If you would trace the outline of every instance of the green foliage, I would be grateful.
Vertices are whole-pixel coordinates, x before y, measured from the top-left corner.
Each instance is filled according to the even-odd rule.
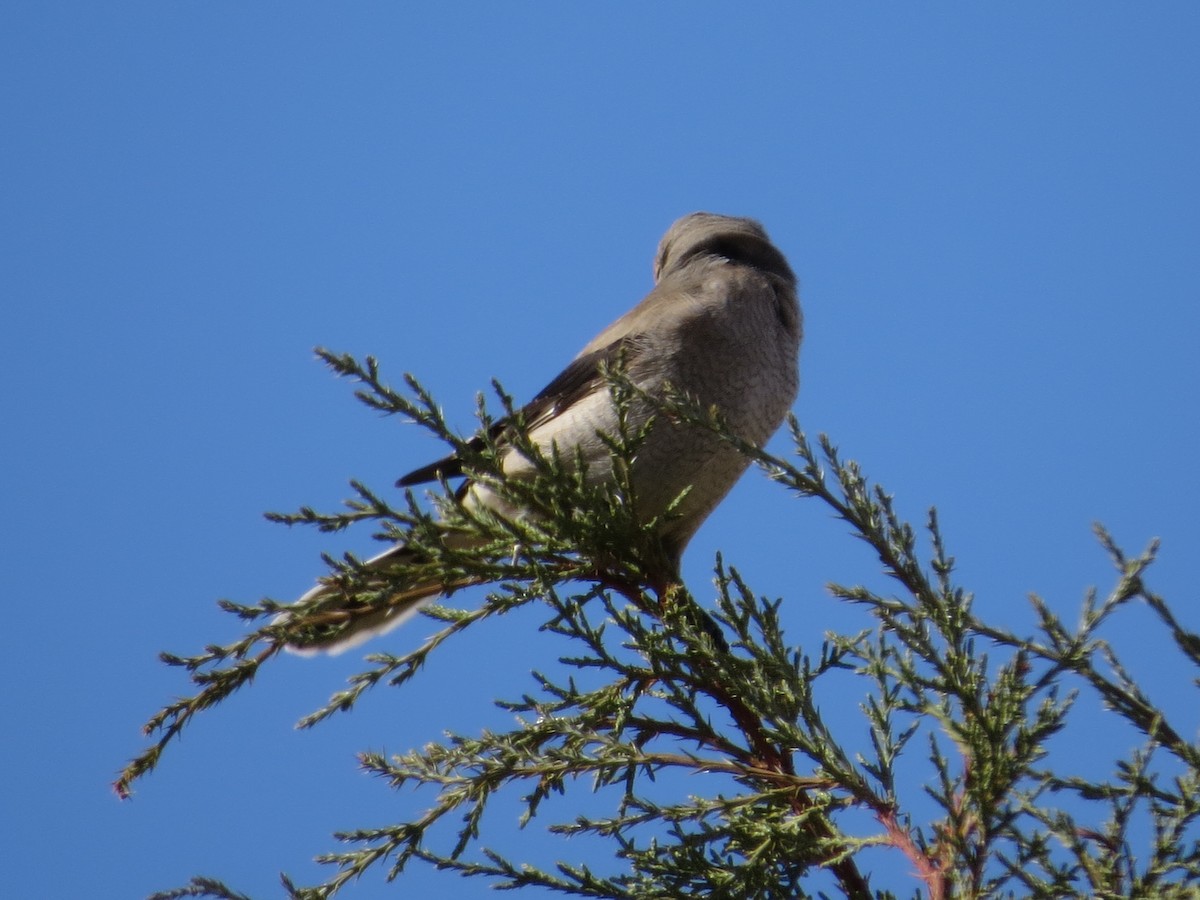
[[[957,585],[935,514],[929,515],[930,556],[921,560],[915,530],[899,518],[889,497],[823,438],[817,452],[792,421],[793,461],[741,446],[782,488],[826,505],[872,548],[897,590],[888,596],[863,586],[830,586],[834,596],[865,611],[870,626],[855,634],[828,634],[820,647],[807,653],[784,637],[775,603],[756,596],[737,571],[716,560],[716,609],[709,615],[675,579],[655,538],[657,523],[640,521],[626,473],[646,433],[624,425],[609,439],[617,475],[613,484],[590,486],[577,461],[538,454],[517,429],[514,440],[536,463],[537,477],[513,484],[500,476],[491,417],[480,403],[481,443],[452,434],[432,398],[410,377],[406,395],[385,386],[375,363],[321,352],[329,366],[361,383],[357,396],[372,408],[419,422],[465,458],[467,473],[531,515],[514,520],[464,508],[446,488],[426,510],[409,494],[398,509],[360,483],[346,512],[325,515],[306,508],[274,520],[332,531],[369,521],[381,535],[421,549],[420,570],[399,570],[394,582],[434,573],[449,587],[488,582],[494,589],[476,610],[432,609],[444,628],[405,656],[372,653],[368,668],[301,723],[306,727],[351,707],[376,685],[404,686],[454,635],[523,604],[542,603],[545,630],[572,648],[553,668],[534,672],[531,693],[500,704],[516,716],[513,729],[462,736],[393,757],[363,753],[361,766],[395,788],[431,787],[436,798],[421,817],[387,827],[337,834],[345,849],[321,858],[332,874],[316,888],[283,883],[291,898],[326,898],[375,867],[397,878],[414,859],[506,888],[536,886],[570,895],[606,898],[797,898],[832,889],[851,897],[1200,897],[1200,748],[1140,688],[1100,631],[1141,600],[1159,620],[1185,665],[1200,669],[1200,641],[1142,581],[1156,548],[1130,559],[1098,528],[1118,577],[1107,597],[1090,594],[1073,629],[1036,596],[1037,631],[1025,637],[976,618],[969,593]],[[303,613],[281,619],[279,602],[225,606],[253,626],[238,642],[163,661],[187,670],[197,692],[157,713],[145,727],[156,742],[123,771],[117,789],[125,795],[198,711],[219,703],[249,681],[303,623]],[[548,797],[590,791],[610,800],[609,813],[544,826],[553,836],[587,835],[610,844],[613,863],[604,873],[564,863],[547,870],[488,849],[484,813],[500,791],[519,793],[529,828]],[[1080,691],[1099,696],[1113,721],[1113,774],[1107,781],[1086,780],[1055,764],[1050,747],[1067,733]],[[659,404],[659,419],[728,435],[718,416],[679,395]],[[854,684],[863,727],[841,735],[822,716],[820,698],[845,700],[847,680]],[[156,896],[243,898],[213,878]],[[357,558],[330,559],[331,577],[351,592],[363,581]],[[626,409],[636,389],[617,370],[609,375],[616,409]],[[888,886],[868,867],[883,851],[902,861]],[[671,773],[691,773],[695,795],[664,797]],[[446,535],[464,531],[485,538],[482,549],[458,550]],[[437,846],[440,822],[457,835],[449,846]],[[1123,741],[1139,734],[1142,743],[1123,756]],[[514,415],[510,399],[497,388],[504,415]]]

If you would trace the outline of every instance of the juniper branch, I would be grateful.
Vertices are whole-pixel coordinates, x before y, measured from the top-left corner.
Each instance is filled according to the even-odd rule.
[[[422,646],[400,657],[379,653],[303,725],[352,707],[376,685],[406,686],[454,636],[520,604],[545,604],[545,638],[566,644],[555,667],[535,666],[532,691],[499,704],[518,718],[510,731],[450,736],[444,744],[393,756],[363,754],[361,765],[394,788],[426,787],[436,793],[428,812],[400,824],[341,832],[346,849],[320,858],[335,870],[322,884],[306,889],[283,879],[292,898],[327,898],[375,867],[395,877],[416,860],[509,888],[532,886],[587,897],[805,897],[819,871],[846,897],[884,899],[895,895],[870,885],[860,851],[881,846],[901,854],[926,897],[1193,897],[1200,888],[1200,751],[1154,702],[1102,635],[1143,599],[1188,666],[1200,667],[1200,640],[1144,582],[1156,547],[1130,559],[1101,529],[1097,534],[1118,571],[1117,584],[1107,595],[1089,594],[1078,627],[1066,627],[1047,602],[1034,598],[1039,630],[1025,637],[981,620],[956,575],[935,510],[927,516],[928,553],[887,494],[822,436],[814,450],[794,419],[788,422],[795,454],[786,460],[738,440],[715,413],[676,393],[658,404],[657,419],[671,426],[706,428],[737,447],[787,490],[825,505],[870,547],[899,591],[886,596],[864,585],[831,585],[833,596],[866,614],[863,629],[829,636],[810,654],[783,634],[778,602],[759,597],[719,557],[715,568],[716,610],[709,621],[688,589],[669,577],[653,523],[640,522],[627,473],[650,424],[633,430],[626,415],[608,440],[616,479],[592,486],[578,464],[532,447],[511,400],[497,384],[502,417],[514,422],[505,438],[534,461],[535,478],[509,483],[496,465],[495,422],[481,399],[479,439],[452,435],[432,397],[406,375],[406,393],[388,388],[377,363],[319,351],[331,368],[359,382],[358,397],[373,410],[414,420],[464,456],[467,474],[536,516],[515,521],[463,508],[443,483],[429,511],[411,493],[397,506],[359,482],[345,513],[323,514],[306,507],[275,520],[331,531],[368,523],[381,539],[421,546],[426,576],[436,570],[448,587],[485,582],[499,585],[475,610],[432,609],[445,626]],[[194,715],[246,685],[287,639],[280,603],[224,606],[254,628],[236,643],[165,661],[188,671],[198,692],[153,716],[148,727],[162,736],[122,776],[122,789],[148,770]],[[520,863],[484,844],[491,798],[503,790],[521,790],[525,828],[583,786],[612,797],[613,813],[548,822],[547,833],[610,841],[615,872],[564,862],[551,870]],[[1124,757],[1114,748],[1114,776],[1098,782],[1050,765],[1049,743],[1069,725],[1075,694],[1067,684],[1093,692],[1148,745]],[[821,714],[821,695],[835,671],[858,675],[865,741],[837,732]],[[709,790],[683,800],[651,796],[656,775],[690,771]],[[329,559],[330,579],[350,591],[365,590],[357,558]],[[171,896],[241,897],[212,879],[197,879]],[[618,367],[608,374],[615,404],[644,401]],[[462,552],[439,539],[450,527],[484,537],[481,551]],[[917,735],[929,747],[924,784],[902,777],[898,765],[913,766]],[[873,816],[874,832],[852,835],[845,826],[852,810]],[[1135,822],[1151,822],[1151,841],[1138,849]],[[1059,797],[1100,811],[1088,821]],[[934,814],[923,814],[921,796],[932,799]]]

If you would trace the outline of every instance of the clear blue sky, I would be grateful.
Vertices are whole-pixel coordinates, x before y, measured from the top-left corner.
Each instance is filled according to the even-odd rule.
[[[1021,629],[1032,621],[1024,595],[1037,590],[1072,620],[1085,587],[1113,580],[1089,527],[1102,520],[1131,552],[1158,535],[1164,547],[1149,582],[1197,629],[1200,271],[1200,7],[1193,3],[841,4],[590,6],[582,4],[8,3],[0,13],[0,294],[3,298],[3,566],[6,588],[0,836],[8,897],[135,897],[206,872],[259,896],[276,896],[279,869],[308,884],[334,829],[391,822],[424,805],[356,772],[355,750],[398,751],[505,720],[490,698],[519,694],[560,649],[520,615],[459,643],[410,690],[377,692],[357,711],[310,733],[290,728],[355,671],[359,656],[283,661],[220,711],[201,718],[128,804],[108,792],[113,773],[142,746],[138,725],[186,684],[155,660],[160,648],[187,653],[238,633],[213,600],[298,596],[320,571],[320,550],[371,549],[365,533],[337,540],[264,523],[262,510],[337,506],[351,476],[382,488],[437,449],[417,430],[369,414],[310,356],[313,345],[378,355],[394,378],[412,370],[434,390],[459,426],[468,429],[474,394],[496,375],[520,398],[535,393],[588,338],[647,291],[655,241],[676,216],[698,209],[759,217],[799,272],[807,324],[797,416],[810,433],[827,432],[919,522],[937,504],[959,575],[987,616]],[[862,625],[826,596],[822,584],[876,579],[877,565],[820,506],[791,499],[752,474],[694,540],[685,568],[701,598],[717,548],[763,593],[784,596],[789,635],[814,650],[824,628]],[[1133,613],[1114,637],[1140,674],[1195,727],[1195,700],[1144,615]],[[485,886],[414,868],[406,896],[490,897]],[[1077,754],[1098,768],[1130,738],[1085,729]],[[431,626],[419,621],[387,638],[389,650],[413,646]],[[531,830],[524,843],[545,860],[563,849]],[[346,896],[402,896],[375,877]]]

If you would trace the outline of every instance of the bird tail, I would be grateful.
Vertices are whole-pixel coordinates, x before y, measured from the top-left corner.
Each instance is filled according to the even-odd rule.
[[[449,587],[440,582],[420,582],[368,603],[359,597],[385,587],[386,581],[372,577],[372,572],[384,576],[390,572],[421,561],[421,556],[403,545],[398,545],[362,563],[362,580],[355,583],[352,590],[335,583],[321,582],[296,601],[296,606],[309,606],[304,614],[284,612],[274,620],[274,624],[294,624],[296,635],[288,637],[285,649],[300,656],[311,656],[323,652],[335,655],[357,646],[373,637],[384,634],[400,626]]]

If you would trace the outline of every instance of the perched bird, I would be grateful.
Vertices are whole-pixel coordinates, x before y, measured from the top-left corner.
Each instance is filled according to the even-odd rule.
[[[621,358],[627,378],[649,397],[661,396],[668,384],[720,412],[734,434],[759,447],[779,428],[797,394],[802,321],[794,275],[786,259],[755,220],[698,212],[675,221],[660,242],[654,262],[654,287],[640,303],[603,330],[522,411],[531,441],[549,454],[554,447],[564,460],[582,455],[590,479],[598,481],[612,477],[610,450],[599,435],[615,431],[616,415],[602,366]],[[661,514],[687,489],[686,498],[663,524],[659,538],[675,565],[692,536],[747,468],[749,460],[721,438],[697,427],[656,420],[632,464],[631,483],[645,522]],[[444,590],[440,582],[401,586],[382,603],[365,604],[332,583],[320,583],[297,602],[317,606],[330,627],[298,629],[288,648],[296,652],[341,651],[397,627]],[[462,475],[461,464],[453,455],[412,472],[397,483],[406,486]],[[483,484],[466,484],[462,495],[466,506],[482,506],[509,518],[520,515]],[[399,544],[365,563],[363,568],[383,573],[413,559],[412,551]],[[506,478],[532,475],[533,463],[514,448],[505,446],[501,428],[502,465]],[[630,414],[635,428],[654,413],[649,403],[634,403]]]

